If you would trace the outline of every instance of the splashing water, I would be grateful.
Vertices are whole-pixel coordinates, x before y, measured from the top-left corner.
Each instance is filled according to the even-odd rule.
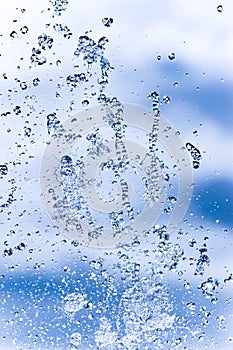
[[[113,68],[105,56],[108,39],[104,36],[94,41],[87,32],[80,36],[74,53],[75,71],[68,70],[58,82],[59,93],[66,89],[72,98],[79,98],[83,106],[88,107],[90,96],[96,99],[101,115],[99,119],[95,119],[95,112],[86,115],[80,114],[69,119],[69,128],[62,119],[59,108],[45,114],[44,124],[51,139],[48,144],[58,141],[49,160],[49,170],[45,175],[51,177],[44,193],[52,208],[52,220],[68,238],[61,241],[65,244],[70,244],[69,252],[75,256],[74,268],[63,267],[64,275],[55,287],[60,291],[61,308],[66,317],[67,324],[57,318],[56,325],[67,330],[66,338],[72,350],[85,348],[142,350],[147,349],[188,349],[190,344],[201,341],[203,327],[207,327],[215,310],[212,306],[217,303],[222,285],[221,281],[206,274],[211,263],[206,245],[199,246],[198,239],[191,238],[185,243],[184,236],[189,234],[177,229],[173,236],[170,224],[164,225],[165,219],[177,208],[182,211],[178,225],[187,207],[182,208],[183,198],[173,185],[181,170],[185,169],[182,180],[185,184],[180,193],[186,193],[189,201],[191,192],[186,188],[192,185],[192,181],[185,182],[185,176],[188,177],[189,161],[182,163],[183,155],[190,154],[194,169],[200,168],[201,152],[189,142],[183,148],[183,153],[175,154],[178,137],[173,140],[174,128],[162,118],[159,110],[160,100],[158,93],[154,91],[148,96],[152,101],[152,111],[140,110],[140,118],[144,117],[144,123],[135,125],[137,110],[130,114],[131,120],[127,112],[129,106],[106,93],[110,73]],[[33,66],[41,66],[50,63],[49,53],[56,47],[56,32],[61,39],[73,39],[74,35],[68,25],[56,21],[51,27],[54,35],[41,30],[31,51],[30,61]],[[17,189],[14,179],[9,178],[13,167],[17,167],[17,160],[8,163],[3,160],[0,166],[0,179],[7,182],[10,188],[0,207],[0,211],[10,217]],[[111,251],[105,250],[102,258],[90,259],[83,252],[86,238],[89,245],[100,247],[106,231],[110,239],[115,240]],[[37,91],[43,82],[43,77],[32,77],[24,81],[18,79],[18,85],[29,101],[34,96],[29,94],[31,87]],[[28,249],[27,244],[18,242],[10,248],[4,241],[3,258],[10,259]],[[11,116],[24,119],[24,108],[15,99],[12,103],[12,112],[2,113],[2,119]],[[55,15],[61,16],[68,7],[68,0],[50,0]],[[32,144],[33,128],[29,122],[21,128],[24,139]],[[184,277],[189,266],[194,278],[198,279],[198,288]],[[108,31],[113,24],[112,17],[104,17],[102,21],[103,30]],[[165,147],[172,148],[171,156],[176,160],[171,165],[165,158]],[[78,261],[85,265],[81,273],[77,272]],[[228,274],[223,283],[233,282],[232,274]],[[19,32],[26,36],[29,27],[23,26]],[[10,35],[12,41],[17,39],[18,34],[13,30]],[[168,60],[175,61],[175,53],[169,53]],[[163,96],[164,104],[170,103],[170,96]],[[191,256],[186,252],[186,248],[196,251]],[[217,322],[224,324],[225,320],[222,315]],[[61,60],[56,59],[56,66],[62,66]],[[70,103],[71,110],[75,109],[73,99]],[[148,207],[147,215],[143,216],[144,210]],[[128,234],[131,239],[122,241]],[[161,217],[157,224],[157,212]],[[38,268],[39,264],[35,263],[34,270]],[[177,149],[182,150],[181,143]],[[2,78],[7,79],[6,73]],[[9,236],[14,234],[12,229]],[[113,257],[113,262],[108,257]]]

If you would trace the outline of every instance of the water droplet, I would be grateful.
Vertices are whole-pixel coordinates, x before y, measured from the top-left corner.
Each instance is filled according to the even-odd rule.
[[[108,17],[106,17],[102,19],[102,22],[105,27],[111,27],[113,23],[113,18],[109,17],[111,18]]]
[[[5,249],[3,255],[4,256],[9,256],[13,255],[13,249],[11,248],[7,249]]]
[[[0,165],[0,175],[3,176],[7,175],[8,171],[8,169],[7,165],[3,164],[4,165]]]
[[[187,144],[186,142],[186,147],[187,149],[190,153],[193,159],[193,167],[194,169],[198,169],[200,165],[200,160],[202,159],[201,154],[201,153],[195,146],[188,142]]]
[[[82,104],[84,107],[89,105],[89,101],[88,100],[84,100],[83,99]]]
[[[13,38],[17,38],[17,34],[16,31],[12,31],[10,34],[10,37]]]
[[[54,10],[55,14],[59,16],[63,13],[62,12],[66,10],[68,5],[68,0],[48,0],[52,3]]]
[[[222,5],[218,5],[217,8],[218,13],[219,12],[223,12],[223,6]]]
[[[72,316],[78,311],[85,307],[86,307],[88,301],[86,299],[86,294],[76,293],[71,293],[64,297],[64,301],[63,299],[64,305],[64,310],[68,315]]]
[[[170,97],[168,96],[164,96],[163,99],[164,103],[169,104],[170,102]]]
[[[175,53],[170,53],[168,56],[169,60],[174,60],[175,58]]]
[[[66,78],[66,82],[68,86],[69,85],[73,87],[78,87],[78,86],[86,81],[87,81],[85,73],[81,73],[77,74],[76,73],[72,75],[70,75]]]
[[[27,88],[27,83],[26,82],[22,82],[21,81],[20,86],[22,90],[26,90]]]
[[[20,28],[20,32],[23,34],[26,34],[29,30],[27,26],[23,26],[25,27]]]
[[[81,341],[82,337],[80,333],[78,332],[73,333],[70,337],[70,344],[75,347],[72,347],[72,350],[77,349],[78,349],[81,344]]]
[[[25,249],[26,247],[25,243],[22,242],[16,246],[16,249],[21,251]]]
[[[60,127],[60,122],[57,117],[55,112],[50,114],[47,117],[47,124],[48,134],[50,134],[52,129],[55,131]]]
[[[59,33],[63,35],[65,39],[66,38],[69,39],[72,35],[72,33],[69,28],[65,25],[63,25],[59,23],[60,24],[55,24],[53,27],[54,30]]]
[[[190,239],[188,243],[190,247],[194,247],[196,244],[197,243],[195,239],[193,238],[194,239]]]
[[[33,63],[35,65],[42,65],[46,63],[46,61],[47,61],[45,56],[39,56],[41,55],[41,51],[40,49],[32,48],[32,54],[30,58],[32,64]]]
[[[49,49],[51,49],[53,45],[53,38],[52,38],[46,34],[43,34],[38,37],[38,43],[40,47],[44,50]]]
[[[18,115],[21,113],[21,107],[20,106],[15,106],[13,109],[13,110],[17,116]]]
[[[38,86],[40,82],[40,79],[38,78],[34,78],[33,80],[33,84],[34,86]]]
[[[202,283],[201,284],[198,288],[199,289],[200,289],[207,299],[209,299],[213,297],[215,291],[219,285],[219,284],[218,280],[211,277],[210,276],[207,280]],[[215,298],[214,298],[215,300],[217,299]]]

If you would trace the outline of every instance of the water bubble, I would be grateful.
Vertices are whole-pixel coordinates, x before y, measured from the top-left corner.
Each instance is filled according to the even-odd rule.
[[[168,55],[169,60],[174,60],[175,58],[175,53],[173,52]]]
[[[223,12],[223,6],[222,5],[218,5],[217,8],[218,13],[219,12]]]
[[[102,24],[106,27],[111,27],[113,23],[113,18],[109,17],[106,17],[102,19]]]

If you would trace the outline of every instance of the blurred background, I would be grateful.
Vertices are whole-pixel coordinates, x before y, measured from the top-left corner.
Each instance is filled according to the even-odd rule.
[[[92,1],[59,0],[23,1],[9,0],[0,3],[0,38],[1,42],[0,61],[1,134],[0,141],[0,220],[1,246],[0,267],[1,287],[0,349],[206,349],[233,349],[232,283],[233,279],[232,237],[233,217],[233,117],[233,95],[232,45],[233,39],[233,3],[229,0],[219,2],[206,0],[124,1]],[[199,169],[193,169],[194,181],[193,196],[188,210],[179,230],[170,237],[169,246],[162,250],[158,236],[119,249],[102,251],[82,247],[66,238],[51,221],[41,202],[40,167],[42,156],[50,136],[48,131],[48,115],[55,114],[55,120],[62,122],[87,107],[97,105],[101,87],[101,63],[98,56],[91,66],[91,73],[86,83],[70,81],[70,76],[84,72],[88,76],[88,66],[82,55],[74,55],[79,39],[83,34],[92,39],[95,46],[100,38],[106,37],[104,56],[109,62],[108,81],[104,90],[105,96],[116,97],[122,102],[133,103],[152,108],[152,101],[146,97],[154,90],[160,95],[160,112],[176,129],[185,143],[190,142],[200,150],[202,158]],[[137,303],[147,305],[148,310],[137,308]],[[158,288],[156,295],[151,290],[151,285]],[[138,322],[138,314],[143,315]],[[56,123],[49,126],[55,129]]]

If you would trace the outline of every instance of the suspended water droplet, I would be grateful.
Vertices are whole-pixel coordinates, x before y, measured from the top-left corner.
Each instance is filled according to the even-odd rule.
[[[72,35],[72,33],[69,28],[65,25],[63,25],[59,23],[60,24],[55,24],[53,27],[54,30],[59,33],[63,35],[65,39],[66,38],[69,39]]]
[[[86,81],[87,81],[85,73],[81,73],[77,74],[76,73],[72,75],[70,75],[66,78],[66,82],[68,86],[69,85],[73,87],[77,87],[78,86]]]
[[[85,99],[85,100],[82,101],[82,105],[85,107],[89,105],[89,101]]]
[[[174,60],[175,58],[175,53],[173,52],[168,55],[169,60]]]
[[[16,31],[12,31],[10,34],[10,37],[13,38],[17,38],[17,32]]]
[[[26,90],[27,88],[27,83],[26,82],[22,82],[21,81],[20,86],[22,90]]]
[[[49,49],[51,49],[53,45],[53,37],[52,39],[49,35],[45,34],[43,34],[38,37],[38,43],[40,47],[44,50]]]
[[[56,131],[60,126],[60,122],[57,117],[55,112],[50,114],[47,117],[47,126],[48,134],[50,134],[52,129],[53,130]]]
[[[68,0],[50,0],[51,4],[52,3],[54,10],[55,14],[59,16],[63,13],[62,12],[66,10],[68,5]]]
[[[13,110],[17,116],[18,115],[21,113],[21,107],[20,106],[15,106],[13,109]]]
[[[77,349],[79,349],[80,344],[81,346],[81,341],[82,337],[80,333],[78,332],[73,333],[70,337],[70,343],[72,346],[71,350],[72,348],[72,350]]]
[[[217,8],[218,13],[219,12],[223,12],[223,5],[218,5]]]
[[[33,84],[34,86],[38,86],[40,82],[40,79],[38,78],[34,78],[33,80]]]
[[[170,102],[170,97],[168,96],[164,96],[163,99],[164,103],[169,104]]]
[[[27,26],[22,26],[24,27],[20,28],[20,32],[23,34],[26,34],[29,30]]]
[[[64,310],[67,314],[71,316],[75,314],[75,313],[83,308],[87,305],[86,294],[76,293],[71,293],[64,297],[64,301],[63,299],[64,305]]]
[[[109,17],[106,17],[102,19],[102,22],[105,27],[111,27],[113,23],[113,18]]]
[[[8,171],[8,168],[6,164],[2,164],[4,165],[0,165],[0,175],[3,176],[7,175]]]

